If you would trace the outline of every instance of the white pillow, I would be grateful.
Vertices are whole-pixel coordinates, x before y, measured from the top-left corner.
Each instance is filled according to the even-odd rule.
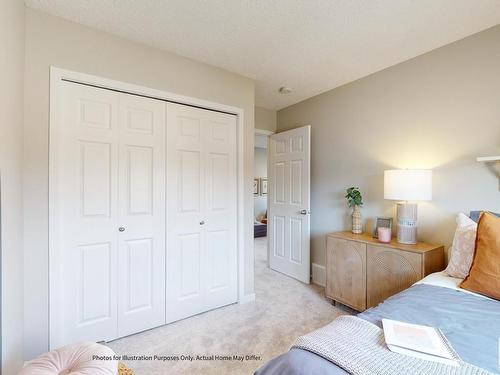
[[[464,279],[469,273],[472,264],[474,253],[477,228],[477,223],[461,212],[456,218],[457,226],[453,241],[449,263],[445,271],[449,276]]]

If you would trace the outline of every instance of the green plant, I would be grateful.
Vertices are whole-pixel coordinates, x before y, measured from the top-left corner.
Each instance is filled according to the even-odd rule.
[[[349,208],[350,207],[359,206],[363,206],[362,196],[360,191],[359,188],[355,187],[351,187],[347,189],[347,193],[345,197],[347,199]]]

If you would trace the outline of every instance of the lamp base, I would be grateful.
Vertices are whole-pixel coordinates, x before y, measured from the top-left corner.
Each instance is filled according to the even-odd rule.
[[[417,204],[413,203],[397,203],[397,242],[403,244],[417,244]]]

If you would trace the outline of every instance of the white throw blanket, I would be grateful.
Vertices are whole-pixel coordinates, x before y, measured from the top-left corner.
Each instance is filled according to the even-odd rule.
[[[427,374],[444,375],[488,375],[492,373],[473,365],[463,362],[458,367],[404,355],[390,351],[386,346],[382,329],[369,322],[354,316],[341,316],[328,325],[306,335],[299,337],[293,347],[303,349],[316,354],[332,362],[346,371],[353,375],[390,375],[394,374],[417,375]]]

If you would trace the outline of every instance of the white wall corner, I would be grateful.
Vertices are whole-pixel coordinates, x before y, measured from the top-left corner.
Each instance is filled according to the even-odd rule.
[[[255,297],[255,293],[250,293],[252,294],[247,294],[242,296],[239,300],[239,304],[243,304],[255,301],[256,295]]]
[[[312,283],[324,287],[326,286],[326,267],[315,263],[312,263]]]

